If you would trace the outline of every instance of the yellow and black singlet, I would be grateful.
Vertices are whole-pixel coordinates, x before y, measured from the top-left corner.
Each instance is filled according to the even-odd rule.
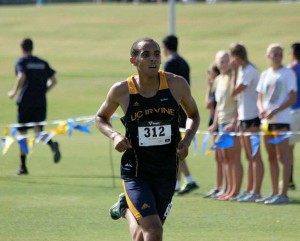
[[[176,178],[177,166],[178,162],[176,152],[177,145],[180,140],[179,125],[179,105],[170,92],[164,71],[159,71],[159,78],[160,82],[159,89],[154,96],[147,98],[139,94],[134,82],[134,76],[129,77],[127,80],[129,91],[129,105],[124,117],[121,120],[126,130],[126,137],[130,140],[132,147],[123,154],[121,162],[121,174],[122,178],[138,176],[149,179],[172,178]]]

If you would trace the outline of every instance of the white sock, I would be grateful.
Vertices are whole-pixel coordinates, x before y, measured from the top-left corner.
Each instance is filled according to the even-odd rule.
[[[184,177],[186,183],[190,183],[194,182],[193,178],[191,177],[193,176],[188,176]]]
[[[180,181],[176,181],[176,183],[175,190],[179,190],[181,186],[181,185]]]

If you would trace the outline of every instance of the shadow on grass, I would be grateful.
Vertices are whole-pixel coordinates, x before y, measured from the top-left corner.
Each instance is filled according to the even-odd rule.
[[[293,205],[300,205],[300,199],[290,199],[290,204]]]
[[[105,188],[116,188],[121,186],[121,181],[120,176],[115,176],[95,175],[53,175],[49,176],[14,176],[16,177],[8,176],[4,176],[0,177],[0,180],[3,181],[13,182],[20,183],[36,184],[43,185],[49,185],[70,186],[76,187]],[[64,183],[60,182],[58,179],[91,179],[111,179],[112,185],[108,186],[109,184],[106,182],[107,185],[105,185],[97,183],[92,183],[91,185],[85,184],[68,183],[64,182]]]

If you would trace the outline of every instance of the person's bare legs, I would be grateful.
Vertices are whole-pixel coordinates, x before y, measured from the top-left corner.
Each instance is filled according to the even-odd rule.
[[[176,192],[180,191],[181,186],[181,182],[182,174],[185,176],[183,177],[190,176],[190,173],[186,163],[184,162],[187,160],[183,159],[185,160],[179,160],[178,167],[177,177],[177,181],[175,189]]]
[[[186,194],[198,188],[198,186],[191,175],[187,164],[186,161],[186,159],[182,160],[179,160],[179,169],[177,177],[177,180],[175,188],[175,193],[176,191],[178,195],[181,195]],[[181,173],[185,174],[184,175],[184,181],[185,185],[181,190],[180,185],[180,181]]]
[[[262,182],[264,174],[264,167],[261,156],[260,147],[254,157],[252,157],[252,150],[250,136],[242,136],[243,145],[245,150],[248,161],[248,181],[246,192],[252,192],[256,194],[260,194],[261,190]],[[259,128],[257,127],[252,127],[248,129],[245,131],[255,133],[259,132]],[[252,172],[252,174],[250,173],[249,172]]]
[[[280,195],[287,196],[288,188],[291,172],[291,168],[292,160],[290,151],[289,146],[288,139],[286,139],[281,142],[277,144],[277,146],[279,153],[280,157],[280,161],[283,167],[283,172],[282,170],[283,177],[283,181],[282,188],[280,192]]]
[[[226,196],[223,198],[227,200],[235,196],[239,193],[242,182],[243,173],[243,169],[241,164],[240,153],[241,148],[240,147],[240,143],[239,139],[235,136],[235,144],[233,147],[226,149],[227,157],[230,163],[231,183],[230,187],[231,185],[230,191],[226,192]]]
[[[152,215],[144,218],[139,221],[143,234],[144,238],[144,241],[162,241],[163,233],[163,229],[162,224],[158,216],[159,215]]]
[[[126,220],[127,220],[129,225],[129,229],[132,241],[144,241],[144,239],[142,231],[135,218],[129,209],[127,209],[125,215]]]
[[[219,200],[228,200],[233,189],[233,168],[233,163],[228,152],[228,149],[223,149],[222,151],[221,149],[222,155],[223,157],[224,155],[223,165],[226,181],[227,185],[226,186],[226,192],[222,195],[217,198]]]
[[[161,220],[160,220],[158,215],[154,215],[148,216],[143,218],[137,222],[135,218],[129,209],[127,209],[125,216],[129,224],[130,233],[131,235],[132,241],[162,241],[163,231]]]
[[[232,150],[232,154],[234,162],[234,182],[235,187],[233,192],[232,195],[233,196],[237,195],[240,191],[241,186],[243,177],[243,168],[241,162],[241,152],[240,139],[239,137],[235,137],[234,140],[235,140],[235,144]]]
[[[225,192],[226,188],[227,181],[225,179],[226,175],[225,174],[224,162],[224,158],[220,149],[216,147],[214,155],[215,153],[216,171],[216,175],[215,177],[216,183],[215,187],[208,192],[204,197],[205,198],[215,198],[219,196],[224,192]]]
[[[241,145],[245,151],[245,153],[248,163],[247,173],[247,177],[246,192],[251,192],[253,187],[253,171],[254,173],[253,166],[253,161],[251,155],[252,157],[251,149],[249,149],[248,142],[250,142],[250,137],[241,135],[243,136],[240,137]]]
[[[265,146],[268,154],[268,158],[270,166],[270,170],[272,189],[272,195],[277,195],[278,193],[278,187],[279,173],[279,169],[277,157],[276,146],[272,144],[271,144],[267,142],[271,139],[275,139],[273,135],[265,135],[264,138]]]
[[[179,160],[178,164],[177,177],[175,189],[175,193],[176,192],[180,191],[181,185],[181,172],[182,174],[181,167],[181,162],[183,161]]]
[[[185,177],[188,176],[190,176],[190,172],[186,162],[186,159],[183,160],[179,162],[179,169],[181,172],[182,173],[183,173]]]
[[[220,191],[223,187],[223,182],[224,176],[222,160],[222,154],[220,150],[216,149],[215,153],[216,167],[216,189]]]
[[[254,173],[252,193],[253,192],[257,194],[261,194],[261,188],[263,180],[264,174],[264,165],[261,157],[260,148],[259,149],[257,153],[253,158],[253,173]]]

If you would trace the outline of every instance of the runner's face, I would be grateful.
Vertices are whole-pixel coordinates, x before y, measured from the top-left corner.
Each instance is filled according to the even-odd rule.
[[[159,45],[155,42],[142,42],[137,45],[140,49],[138,56],[135,58],[134,63],[137,68],[139,72],[147,74],[157,74],[158,71],[160,67],[161,61],[161,53]]]

